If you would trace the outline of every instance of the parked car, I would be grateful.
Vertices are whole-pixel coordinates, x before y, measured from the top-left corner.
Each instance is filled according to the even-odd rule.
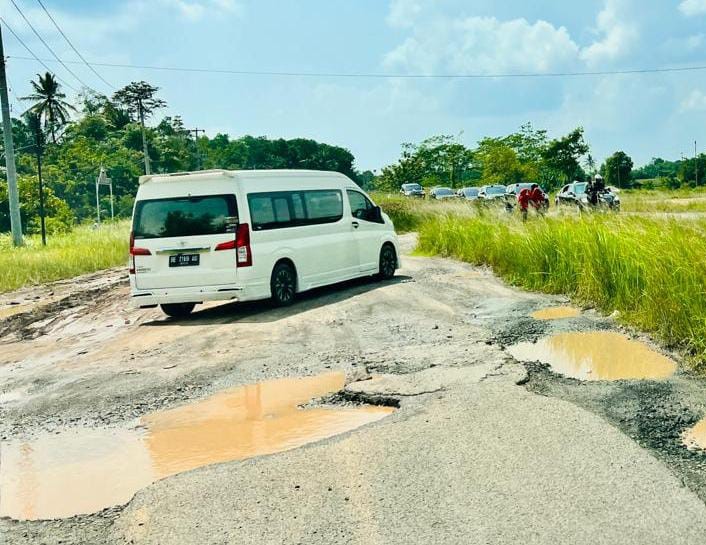
[[[271,298],[277,306],[290,304],[300,292],[354,278],[375,275],[383,279],[392,277],[399,266],[398,242],[391,219],[351,180],[340,173],[309,171],[238,171],[213,170],[196,172],[140,176],[132,222],[129,272],[132,302],[143,309],[160,305],[170,317],[188,316],[196,304],[214,300],[247,301]]]
[[[480,192],[480,188],[476,187],[468,187],[460,189],[456,192],[456,197],[470,201],[476,201]]]
[[[430,192],[430,199],[442,200],[456,197],[455,194],[450,188],[446,187],[434,187]]]
[[[529,189],[536,184],[530,183],[515,183],[507,186],[505,195],[506,207],[512,211],[517,204],[517,198],[520,192],[524,189]],[[543,206],[545,210],[549,208],[550,204],[550,199],[546,192],[542,188],[542,192],[544,197],[544,202]]]
[[[400,193],[406,197],[413,197],[422,198],[425,196],[425,192],[420,184],[412,183],[405,183],[407,184],[402,184],[401,188]]]
[[[582,210],[591,206],[587,192],[588,182],[574,182],[563,187],[555,197],[555,202],[557,206],[572,206]],[[607,188],[598,194],[598,207],[618,212],[621,204],[619,195],[610,188]]]
[[[505,200],[506,186],[502,185],[487,185],[482,187],[481,186],[478,196],[479,199],[487,203],[499,204],[502,203],[504,204]]]

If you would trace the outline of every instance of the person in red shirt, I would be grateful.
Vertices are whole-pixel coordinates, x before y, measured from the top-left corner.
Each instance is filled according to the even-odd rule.
[[[531,199],[531,195],[532,193],[530,189],[525,188],[520,191],[517,198],[518,203],[522,216],[523,221],[527,220],[528,213],[528,209]]]
[[[528,210],[530,205],[538,211],[541,211],[545,201],[544,193],[537,184],[533,184],[530,188],[526,188],[521,190],[517,197],[523,221],[526,221],[528,214]]]
[[[544,206],[545,198],[544,193],[541,189],[537,184],[533,184],[530,191],[530,201],[535,208],[539,211]]]

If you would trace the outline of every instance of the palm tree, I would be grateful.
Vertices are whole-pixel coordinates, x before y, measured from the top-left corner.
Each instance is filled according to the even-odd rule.
[[[40,117],[43,121],[45,128],[49,130],[52,138],[52,142],[56,145],[56,129],[65,125],[69,119],[69,110],[77,111],[72,105],[65,101],[66,95],[60,90],[60,86],[53,74],[48,72],[43,76],[37,73],[38,81],[30,81],[34,92],[26,97],[22,97],[22,100],[35,102],[28,110],[28,112],[34,113]]]

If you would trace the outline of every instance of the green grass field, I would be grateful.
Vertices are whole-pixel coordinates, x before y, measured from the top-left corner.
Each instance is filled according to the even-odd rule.
[[[594,305],[607,314],[618,309],[624,322],[654,334],[668,346],[683,349],[693,357],[694,365],[702,372],[706,371],[706,221],[684,221],[609,215],[592,215],[539,218],[523,223],[512,216],[487,214],[473,217],[440,216],[423,224],[420,230],[419,250],[425,253],[452,257],[478,265],[490,265],[494,271],[510,283],[534,291],[570,295],[576,302]]]
[[[95,271],[121,265],[127,265],[129,230],[129,221],[124,221],[113,224],[104,224],[97,231],[88,226],[79,227],[69,234],[57,235],[49,237],[47,246],[43,247],[38,236],[26,237],[26,246],[19,248],[12,247],[9,235],[0,235],[0,292],[7,292],[24,286],[43,283],[68,278]]]

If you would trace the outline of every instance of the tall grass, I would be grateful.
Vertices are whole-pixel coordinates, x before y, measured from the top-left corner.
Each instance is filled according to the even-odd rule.
[[[510,217],[485,216],[459,218],[454,216],[438,217],[424,223],[420,230],[419,247],[424,252],[454,257],[471,263],[489,265],[502,277],[511,283],[530,290],[571,295],[577,301],[595,305],[607,314],[618,309],[626,322],[655,334],[669,346],[683,348],[690,354],[701,371],[706,371],[706,222],[691,222],[633,217],[599,216],[538,218],[524,224]]]
[[[6,292],[25,286],[73,277],[78,275],[112,267],[127,264],[129,229],[129,222],[125,221],[112,224],[105,224],[95,230],[88,226],[82,226],[67,234],[51,236],[46,247],[41,246],[41,241],[38,236],[26,237],[26,246],[18,248],[12,247],[9,235],[0,235],[0,292]]]

